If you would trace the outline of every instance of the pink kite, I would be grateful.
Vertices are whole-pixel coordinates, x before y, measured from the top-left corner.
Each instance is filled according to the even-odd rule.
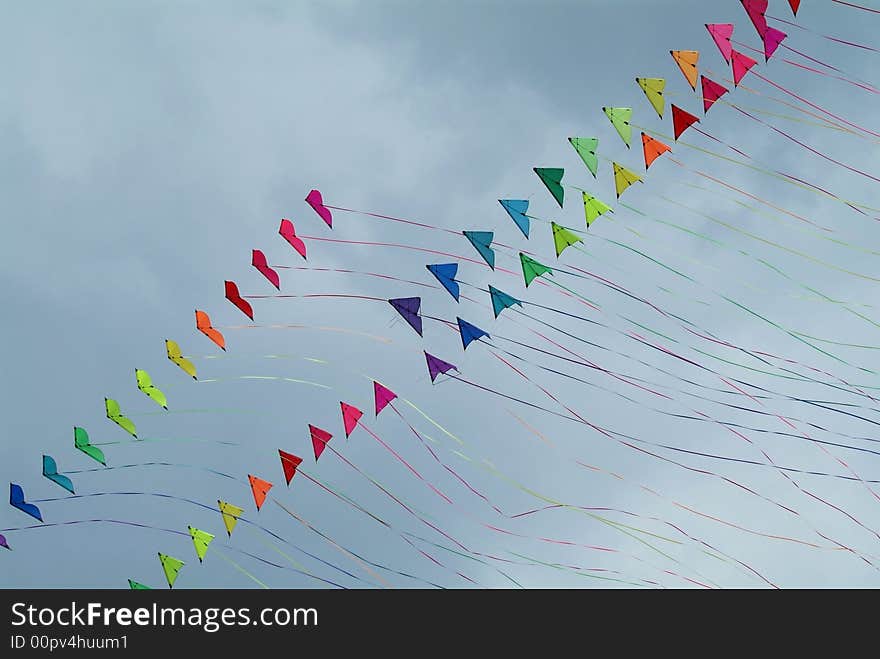
[[[734,30],[734,24],[726,23],[728,24],[706,24],[706,27],[726,62],[730,64],[731,53],[732,47],[731,40]]]
[[[773,27],[768,27],[763,37],[764,46],[765,62],[773,55],[780,44],[787,36],[787,34]]]
[[[304,242],[296,235],[293,223],[287,219],[282,219],[281,222],[279,233],[305,260],[306,258],[306,247]]]
[[[374,381],[373,383],[374,389],[375,411],[376,416],[390,403],[398,396],[392,391],[378,382]]]
[[[325,447],[332,437],[331,433],[310,424],[309,425],[310,434],[316,462],[323,452]]]
[[[314,189],[310,191],[305,200],[325,222],[332,229],[332,215],[329,209],[324,205],[321,193],[318,190]]]
[[[756,60],[733,49],[732,54],[732,65],[734,81],[736,87],[746,74],[757,62]]]
[[[728,89],[716,82],[704,76],[701,76],[702,93],[704,104],[704,115],[712,105],[722,96],[728,92]]]
[[[252,265],[275,286],[275,288],[280,290],[280,279],[278,273],[269,266],[265,255],[262,251],[254,249],[252,252]]]
[[[765,16],[768,6],[768,0],[740,0],[759,35],[763,37],[768,28],[767,22]]]
[[[349,438],[363,414],[358,408],[344,402],[340,402],[346,438]]]

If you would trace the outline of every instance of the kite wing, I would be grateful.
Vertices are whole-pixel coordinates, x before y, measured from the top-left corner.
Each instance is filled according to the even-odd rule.
[[[627,107],[603,107],[602,109],[611,122],[618,133],[628,148],[630,148],[631,136],[631,128],[630,121],[632,114],[632,109]]]
[[[595,178],[597,174],[598,164],[598,158],[596,153],[598,145],[598,138],[576,138],[569,138],[569,141],[575,149],[589,170]]]
[[[137,438],[136,428],[134,423],[122,414],[118,403],[116,400],[109,398],[105,398],[105,408],[107,418],[116,423],[135,438]]]
[[[90,440],[86,430],[79,427],[74,427],[74,441],[75,448],[83,452],[87,455],[106,467],[106,461],[103,451],[99,448],[90,444]]]
[[[302,462],[302,458],[279,449],[279,454],[281,461],[287,485],[289,486],[290,483],[295,474],[298,467]]]
[[[674,133],[675,140],[677,140],[685,130],[695,123],[699,122],[699,118],[673,104],[672,108]]]
[[[551,226],[553,234],[555,248],[557,259],[565,249],[575,244],[584,242],[578,235],[558,224],[551,222]]]
[[[490,267],[493,271],[495,266],[495,255],[494,251],[491,247],[491,243],[494,237],[494,233],[486,231],[463,231],[463,234],[471,243]]]
[[[215,536],[207,532],[189,526],[188,529],[192,539],[198,559],[202,563],[207,552],[208,547]]]
[[[207,313],[203,311],[197,310],[195,311],[196,321],[196,328],[204,334],[221,349],[225,351],[225,339],[221,333],[212,327],[211,321]]]
[[[615,186],[617,198],[619,199],[622,193],[630,186],[636,182],[641,182],[642,178],[630,170],[615,162],[612,163],[614,174]]]
[[[167,399],[163,392],[153,385],[149,375],[146,371],[139,369],[135,369],[136,378],[138,389],[162,407],[167,410]]]
[[[48,479],[54,482],[72,494],[75,494],[73,483],[69,477],[59,473],[56,461],[51,456],[43,455],[42,475]]]
[[[765,62],[768,61],[775,52],[781,43],[787,36],[787,34],[775,28],[769,26],[763,36]]]
[[[43,520],[40,510],[36,505],[26,502],[24,493],[22,488],[19,484],[10,483],[10,505],[15,508],[25,513],[43,523]]]
[[[699,52],[692,50],[671,50],[670,53],[681,71],[693,89],[696,90],[697,79],[698,75],[698,68]]]
[[[447,373],[452,370],[458,370],[456,366],[440,359],[426,352],[424,352],[425,357],[430,376],[432,382],[435,382],[438,375]]]
[[[306,251],[306,245],[296,234],[294,225],[289,219],[283,218],[280,223],[279,234],[305,259],[307,258]]]
[[[179,571],[185,563],[178,559],[159,552],[158,555],[167,581],[170,589],[172,588],[178,576]]]
[[[189,375],[194,379],[197,379],[197,372],[195,367],[192,362],[185,358],[183,355],[179,345],[174,340],[166,340],[165,342],[168,359]]]
[[[325,430],[309,424],[309,429],[315,457],[316,461],[317,461],[324,450],[328,442],[332,439],[332,435]]]
[[[472,324],[465,321],[459,317],[456,318],[459,327],[463,348],[466,349],[470,343],[483,337],[491,338],[488,333]]]
[[[759,36],[763,37],[767,31],[768,27],[765,15],[768,5],[768,0],[740,0]]]
[[[374,392],[375,414],[376,416],[389,404],[398,396],[395,393],[383,385],[375,381],[373,383]]]
[[[730,64],[732,47],[731,40],[734,30],[734,25],[730,23],[724,24],[706,24],[706,27],[722,55],[726,63]]]
[[[421,300],[419,297],[389,299],[388,301],[417,333],[422,337],[423,333],[422,317],[419,315]]]
[[[490,285],[489,286],[489,291],[492,303],[495,318],[497,319],[502,311],[514,305],[518,305],[522,306],[522,302],[510,295]]]
[[[664,117],[663,116],[665,102],[663,94],[665,87],[665,79],[657,78],[646,78],[640,77],[635,80],[643,91],[660,118]]]
[[[613,212],[611,208],[603,202],[585,192],[583,194],[582,192],[587,226],[589,228],[593,221],[606,212]]]
[[[750,57],[744,54],[734,50],[731,57],[734,83],[736,87],[746,74],[753,66],[757,64],[757,61]]]
[[[225,290],[225,297],[252,321],[254,320],[253,311],[252,307],[248,301],[243,298],[240,294],[237,285],[233,282],[228,280],[224,282]]]
[[[643,150],[645,161],[646,171],[654,161],[663,153],[671,151],[670,147],[664,143],[642,132],[641,134],[643,145]]]
[[[324,205],[321,193],[318,190],[314,189],[310,191],[305,200],[321,218],[326,223],[328,227],[332,228],[332,215],[329,209]]]
[[[529,217],[526,215],[529,205],[529,200],[499,200],[499,202],[523,234],[527,238],[529,237],[530,223]]]
[[[707,113],[709,108],[722,96],[728,92],[728,89],[716,82],[704,76],[701,76],[701,82],[704,107],[704,114]]]
[[[220,500],[218,500],[218,504],[228,536],[230,536],[238,521],[243,512],[243,509],[239,507]]]
[[[564,196],[564,190],[561,183],[564,173],[564,168],[545,168],[537,167],[533,169],[557,202],[560,208],[563,208]]]
[[[254,249],[252,252],[252,264],[276,289],[280,290],[280,279],[278,273],[269,266],[265,254],[260,250]]]
[[[269,491],[273,486],[273,484],[265,480],[252,475],[248,475],[248,479],[252,490],[252,492],[257,509],[259,511],[264,503]]]
[[[535,278],[545,274],[551,274],[553,273],[552,269],[540,263],[521,252],[519,253],[526,288]]]
[[[341,409],[343,420],[346,439],[347,437],[348,439],[363,415],[363,412],[357,408],[344,402],[340,402]]]
[[[427,265],[426,267],[444,287],[457,302],[459,301],[460,293],[459,283],[454,279],[457,274],[458,266],[457,262],[448,264],[437,264]]]

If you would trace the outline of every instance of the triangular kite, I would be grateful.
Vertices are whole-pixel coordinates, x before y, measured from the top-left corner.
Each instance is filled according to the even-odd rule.
[[[213,534],[188,526],[188,530],[193,542],[197,556],[200,562],[203,562],[209,546],[211,542],[215,537]]]
[[[375,381],[373,382],[374,392],[374,396],[375,414],[376,416],[390,403],[398,396],[395,393],[383,385]]]
[[[459,317],[457,317],[457,321],[461,337],[463,348],[466,349],[470,343],[483,337],[491,338],[488,333],[472,324],[465,321]]]
[[[260,250],[254,249],[252,252],[252,266],[259,271],[276,289],[280,290],[280,279],[278,273],[268,265],[267,259],[264,253]]]
[[[451,370],[458,370],[457,367],[430,354],[425,351],[424,353],[431,380],[433,383],[440,374],[445,374]]]
[[[326,431],[313,425],[309,424],[310,437],[313,445],[313,449],[316,461],[317,461],[324,450],[328,442],[332,439],[332,435]]]
[[[651,78],[637,77],[636,81],[643,91],[660,118],[663,117],[665,102],[663,94],[665,87],[665,79],[657,78]]]
[[[248,479],[251,487],[255,503],[258,511],[260,510],[266,498],[269,491],[273,486],[272,483],[258,477],[252,475],[248,475]]]
[[[388,302],[407,322],[421,337],[423,333],[422,318],[419,314],[421,299],[420,297],[411,297],[405,298],[389,299]]]
[[[769,26],[763,36],[765,62],[769,60],[783,40],[787,37],[787,34],[775,28]]]
[[[646,170],[647,170],[654,161],[662,154],[671,151],[670,147],[664,143],[642,132],[641,133]]]
[[[718,83],[704,76],[701,76],[701,82],[704,105],[704,114],[708,112],[708,110],[718,99],[729,91],[729,90]]]
[[[36,505],[26,502],[24,493],[22,488],[19,484],[10,483],[10,497],[9,502],[11,506],[25,513],[43,523],[43,521],[40,510]]]
[[[556,168],[536,167],[532,169],[538,176],[550,192],[561,208],[563,207],[564,195],[564,190],[561,183],[564,173],[564,168]]]
[[[287,485],[289,485],[296,472],[297,469],[302,462],[302,458],[279,449],[279,454],[281,461]]]
[[[2,547],[8,550],[12,550],[8,543],[7,539],[1,533],[0,536],[0,547]]]
[[[136,428],[134,423],[122,414],[118,402],[113,399],[105,397],[105,409],[107,418],[114,422],[135,438],[137,438]]]
[[[59,473],[56,461],[51,456],[43,455],[42,462],[42,475],[48,479],[54,482],[72,494],[75,494],[73,483],[70,478]]]
[[[306,245],[296,234],[294,225],[289,219],[283,218],[280,223],[279,234],[305,259],[307,258],[306,249]]]
[[[733,49],[731,58],[734,82],[736,87],[750,69],[757,64],[757,61],[750,57]]]
[[[696,116],[680,108],[674,104],[671,105],[673,118],[674,136],[676,141],[684,131],[695,123],[699,122],[699,118]]]
[[[542,264],[523,253],[521,251],[519,255],[526,287],[528,287],[535,278],[545,274],[551,274],[553,273],[552,269]]]
[[[497,319],[502,311],[514,305],[522,306],[522,302],[510,295],[490,285],[488,286],[495,318]]]
[[[583,198],[586,222],[587,227],[589,228],[593,221],[606,212],[614,212],[611,208],[603,202],[589,194],[585,192],[582,193]]]
[[[641,182],[642,178],[630,170],[615,162],[612,163],[614,174],[615,186],[617,198],[619,199],[622,193],[630,186],[636,182]]]
[[[768,7],[768,0],[740,0],[759,36],[763,37],[768,28],[765,14]]]
[[[131,579],[128,579],[129,588],[132,590],[148,590],[152,588],[143,584],[138,582]]]
[[[570,142],[589,170],[595,178],[597,174],[598,164],[598,158],[596,154],[598,143],[598,138],[568,138]]]
[[[670,50],[670,53],[683,74],[693,89],[696,90],[697,79],[698,75],[698,69],[697,65],[699,57],[699,52],[694,50]]]
[[[491,247],[491,243],[494,237],[493,232],[485,231],[463,231],[463,235],[468,239],[490,267],[493,271],[495,266],[495,253]]]
[[[152,384],[151,378],[147,372],[141,369],[136,368],[135,371],[137,385],[138,389],[146,395],[160,406],[167,410],[167,400],[165,394]]]
[[[631,128],[630,121],[632,114],[632,109],[627,107],[602,107],[603,111],[612,123],[614,127],[628,148],[630,148],[631,136]]]
[[[579,236],[568,229],[551,221],[551,225],[557,259],[565,249],[575,244],[584,242]]]
[[[726,63],[730,64],[731,53],[732,47],[731,40],[734,30],[734,24],[730,23],[724,24],[706,24],[706,27],[722,55]]]
[[[314,189],[310,191],[305,200],[329,227],[332,228],[332,215],[329,209],[324,205],[321,193],[318,190]]]
[[[238,521],[243,512],[243,509],[239,507],[221,500],[218,500],[218,505],[228,536],[230,536]]]
[[[452,263],[448,264],[435,264],[427,265],[426,267],[458,303],[460,294],[459,284],[455,279],[458,267],[458,263]]]
[[[349,438],[363,414],[363,412],[357,408],[344,402],[340,403],[344,426],[345,434],[346,438]]]
[[[529,205],[529,200],[499,200],[499,202],[523,234],[527,238],[529,237],[530,223],[529,217],[526,215]]]
[[[212,327],[211,321],[207,313],[200,310],[195,310],[196,322],[196,328],[205,335],[220,348],[225,351],[225,338],[221,333]]]
[[[796,16],[800,5],[801,0],[788,0],[790,6],[794,15]]]
[[[159,552],[158,554],[169,588],[173,588],[174,583],[177,579],[179,571],[185,563],[178,559]]]
[[[197,379],[197,372],[195,367],[190,360],[186,359],[183,355],[179,345],[175,341],[166,339],[165,343],[167,355],[169,360],[194,379]]]
[[[252,321],[254,320],[253,309],[249,302],[240,295],[238,287],[234,282],[228,280],[224,282],[225,292],[225,297]]]
[[[106,461],[103,451],[99,448],[90,444],[90,440],[87,431],[80,427],[74,427],[74,442],[75,448],[83,452],[87,455],[106,467]]]

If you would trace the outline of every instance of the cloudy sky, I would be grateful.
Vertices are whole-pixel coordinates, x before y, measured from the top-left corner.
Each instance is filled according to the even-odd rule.
[[[878,48],[872,15],[825,0],[804,1],[794,27],[771,18],[790,38],[768,65],[752,51],[761,45],[739,2],[562,1],[322,2],[146,2],[4,3],[0,113],[3,313],[0,480],[20,484],[43,511],[44,529],[12,506],[1,509],[0,528],[14,551],[0,553],[0,587],[127,587],[126,579],[165,586],[156,551],[183,559],[178,587],[662,586],[666,587],[877,586],[880,561],[878,456],[877,263],[878,172],[876,51],[839,44],[824,35]],[[669,49],[699,49],[701,72],[729,87],[730,73],[703,24],[735,22],[737,47],[761,59],[754,76],[717,106],[636,185],[557,262],[547,219],[584,230],[580,188],[613,203],[611,159],[644,174],[639,129],[672,143],[669,107],[659,120],[633,79],[638,76],[667,78],[667,100],[702,116],[702,104],[671,61]],[[251,249],[262,249],[281,275],[281,294],[422,297],[425,331],[421,339],[383,301],[321,297],[252,298],[256,328],[223,298],[223,280],[234,280],[245,295],[271,295],[275,290],[250,265]],[[302,200],[315,187],[328,204],[422,222],[432,229],[339,210],[330,231]],[[491,273],[464,238],[442,229],[495,231],[498,269]],[[464,298],[457,306],[423,266],[458,260]],[[559,268],[552,284],[523,286],[517,251]],[[533,166],[565,167],[566,202],[560,210],[532,171]],[[431,386],[421,350],[457,364],[462,378],[511,398],[444,377]],[[600,109],[604,106],[633,107],[634,143],[627,150]],[[527,243],[496,200],[529,199],[535,220]],[[598,136],[601,172],[594,180],[565,139]],[[460,315],[494,337],[463,352],[458,336],[442,322]],[[108,455],[106,470],[72,447],[72,426],[83,426]],[[488,282],[529,303],[494,320],[484,288]],[[225,355],[193,328],[193,309],[205,309],[228,339]],[[138,426],[138,443],[104,417],[103,397],[115,398]],[[175,339],[200,370],[197,384],[166,360],[164,339]],[[134,368],[146,369],[169,399],[166,413],[135,388]],[[74,481],[76,498],[40,475],[42,455],[51,455]],[[396,409],[373,419],[371,378],[397,391]],[[281,217],[290,218],[309,247],[306,263],[276,234]],[[338,401],[366,409],[365,428],[344,439]],[[303,473],[286,489],[276,453],[279,448],[304,456]],[[273,500],[257,513],[246,481],[250,473],[274,482]],[[308,423],[331,430],[335,449],[314,464]],[[215,506],[219,498],[244,507],[242,522],[228,539]],[[218,536],[201,566],[186,532],[188,524]],[[768,16],[792,21],[787,2],[771,0]]]

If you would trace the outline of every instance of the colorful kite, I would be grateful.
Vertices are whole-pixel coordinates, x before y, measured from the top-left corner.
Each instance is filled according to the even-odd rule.
[[[303,259],[307,258],[305,243],[296,235],[295,227],[291,221],[285,218],[281,220],[279,231],[280,235],[301,255]]]
[[[381,411],[398,396],[392,391],[378,382],[373,381],[374,394],[375,416],[378,416]]]
[[[180,570],[185,563],[178,559],[162,553],[158,552],[159,559],[170,590],[176,581]]]
[[[269,491],[273,486],[273,484],[263,479],[252,475],[248,475],[248,479],[250,484],[254,500],[258,511],[260,510],[266,498]]]
[[[136,368],[135,371],[137,385],[138,389],[164,409],[168,409],[166,395],[152,384],[152,380],[146,371]]]
[[[583,243],[583,240],[576,234],[555,222],[551,222],[551,226],[557,259],[565,249],[577,243]]]
[[[314,189],[310,191],[305,200],[321,218],[326,223],[328,227],[332,228],[333,224],[333,219],[330,210],[324,205],[321,193],[318,190]]]
[[[493,271],[495,267],[495,254],[491,246],[492,241],[495,233],[487,231],[462,231],[463,234],[470,242],[490,267]]]
[[[107,418],[114,422],[136,439],[137,435],[135,424],[121,413],[120,407],[117,401],[113,399],[105,397],[105,409]]]
[[[260,250],[254,249],[252,252],[252,266],[256,269],[278,290],[280,290],[280,278],[277,272],[269,266],[265,254]]]
[[[225,528],[229,537],[231,537],[232,532],[244,511],[239,507],[221,500],[218,500],[218,507],[222,517]]]
[[[632,115],[632,109],[627,107],[602,107],[603,111],[609,119],[626,146],[630,149],[631,135],[631,126],[630,122]]]
[[[533,170],[538,176],[547,188],[561,208],[563,207],[564,197],[564,189],[561,184],[564,174],[564,168],[558,168],[534,167]]]
[[[183,355],[179,345],[175,341],[166,339],[165,343],[168,359],[195,380],[197,380],[197,372],[195,367],[190,360],[186,359]]]
[[[697,79],[698,75],[698,68],[699,52],[694,50],[670,50],[671,55],[693,90],[696,90]]]
[[[488,333],[472,324],[465,321],[458,316],[456,320],[458,324],[463,347],[465,351],[470,343],[483,337],[491,338]]]
[[[207,532],[188,526],[188,530],[193,542],[196,553],[200,563],[203,561],[211,542],[215,536]]]
[[[43,455],[42,462],[42,475],[48,479],[54,482],[72,494],[75,494],[74,486],[70,478],[64,475],[59,473],[56,461],[51,456]]]
[[[80,427],[74,427],[74,444],[75,448],[81,451],[104,466],[106,466],[106,461],[103,451],[98,447],[92,445],[86,430]]]
[[[457,367],[452,364],[438,358],[425,351],[424,353],[430,377],[432,382],[435,382],[438,375],[447,373],[452,370],[458,370]]]
[[[43,520],[40,509],[36,505],[26,502],[24,492],[21,486],[10,482],[10,497],[9,501],[11,506],[25,513],[43,523]]]
[[[570,143],[574,148],[588,169],[595,178],[597,176],[598,162],[597,150],[599,140],[596,138],[568,138]]]
[[[529,200],[514,200],[506,199],[504,200],[499,200],[499,202],[526,238],[529,238],[530,222],[529,218],[526,214],[529,207]]]
[[[663,93],[665,89],[665,79],[659,78],[651,78],[637,77],[636,81],[661,119],[664,113],[665,101]]]
[[[345,434],[346,438],[348,439],[360,420],[363,414],[363,412],[357,408],[344,402],[340,402]]]
[[[316,463],[324,450],[328,442],[332,439],[332,435],[328,432],[311,424],[308,425]]]
[[[289,486],[291,481],[295,475],[298,467],[302,462],[302,458],[279,449],[278,453],[280,458],[287,485]]]
[[[223,335],[212,326],[211,321],[207,313],[200,310],[195,310],[196,322],[196,328],[206,336],[219,347],[225,351],[225,339]]]
[[[408,298],[398,298],[388,300],[389,304],[395,309],[421,337],[423,334],[423,329],[422,318],[420,315],[420,310],[421,298],[417,297],[410,297]]]
[[[427,265],[426,267],[458,303],[460,294],[459,284],[455,279],[458,269],[458,263],[450,263],[448,264],[437,264]]]
[[[240,295],[238,287],[234,282],[228,280],[224,282],[226,299],[228,300],[251,320],[254,320],[252,305]]]

